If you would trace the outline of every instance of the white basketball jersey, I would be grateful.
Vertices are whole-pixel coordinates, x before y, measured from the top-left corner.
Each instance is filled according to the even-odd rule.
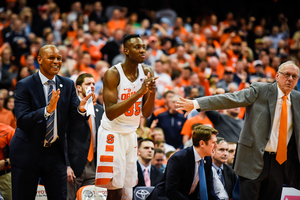
[[[105,111],[102,118],[101,125],[104,129],[118,133],[127,134],[135,132],[139,125],[140,121],[140,117],[142,110],[142,95],[132,106],[128,111],[111,121],[107,117]],[[119,84],[117,88],[118,94],[118,99],[117,103],[124,101],[140,89],[145,79],[145,74],[141,64],[138,65],[138,78],[132,83],[125,75],[122,68],[121,63],[114,65],[119,72],[120,78]]]

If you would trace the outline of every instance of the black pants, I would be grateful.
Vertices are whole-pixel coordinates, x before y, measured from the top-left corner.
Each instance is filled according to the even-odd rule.
[[[66,167],[64,161],[64,159],[61,154],[58,145],[54,146],[48,147],[43,147],[42,152],[36,163],[30,168],[20,168],[16,166],[12,166],[12,191],[14,200],[33,200],[35,199],[39,177],[41,178],[46,190],[48,200],[66,200],[67,196],[67,178]]]
[[[270,154],[267,152],[265,152],[263,157],[264,161],[264,166],[262,171],[258,178],[254,180],[252,180],[239,176],[240,196],[239,200],[264,200],[268,199],[273,200],[280,200],[282,191],[283,184],[284,168],[284,162],[281,166],[276,160],[276,154]]]

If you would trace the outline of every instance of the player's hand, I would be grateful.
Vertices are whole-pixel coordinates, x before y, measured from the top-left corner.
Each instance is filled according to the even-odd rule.
[[[185,99],[181,97],[180,96],[180,100],[176,102],[175,106],[177,111],[184,110],[186,111],[185,116],[185,117],[194,109],[194,105],[192,100]]]
[[[155,93],[156,91],[156,87],[155,80],[159,78],[160,77],[150,77],[150,73],[149,71],[145,79],[141,89],[142,89],[143,93],[144,94],[148,92],[150,90],[151,93]]]
[[[74,183],[74,178],[76,178],[76,177],[73,170],[69,165],[67,168],[67,181],[70,183]]]
[[[52,92],[52,96],[50,100],[49,105],[47,107],[47,112],[50,113],[51,113],[56,109],[58,100],[60,96],[60,89],[59,89],[56,91],[55,92],[53,88]]]

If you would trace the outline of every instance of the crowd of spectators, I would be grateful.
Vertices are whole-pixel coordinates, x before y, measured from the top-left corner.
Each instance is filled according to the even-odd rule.
[[[175,104],[179,97],[191,99],[198,97],[237,91],[248,87],[253,82],[274,82],[276,72],[280,64],[288,60],[293,60],[299,67],[300,63],[300,19],[292,19],[297,22],[289,26],[287,17],[283,13],[278,14],[278,19],[272,24],[267,24],[266,18],[256,19],[256,15],[245,19],[229,12],[224,20],[218,20],[218,13],[213,13],[207,16],[202,16],[200,21],[187,20],[177,15],[175,11],[169,9],[152,12],[146,19],[140,19],[137,12],[128,12],[128,8],[119,6],[110,6],[104,9],[100,1],[90,4],[82,5],[80,1],[71,3],[69,12],[61,12],[59,6],[52,0],[35,8],[28,7],[26,0],[6,0],[6,6],[0,9],[0,122],[16,127],[16,123],[11,120],[14,111],[13,96],[16,82],[36,72],[39,66],[36,60],[40,47],[46,44],[52,44],[57,46],[62,56],[63,63],[59,75],[75,80],[80,73],[85,72],[92,74],[96,81],[97,103],[102,104],[102,79],[107,69],[116,64],[125,60],[122,43],[123,36],[127,34],[139,34],[147,47],[145,64],[151,66],[157,75],[157,96],[153,115],[148,119],[141,118],[141,125],[136,133],[141,137],[155,139],[158,127],[163,134],[161,139],[173,153],[175,149],[182,149],[192,137],[192,126],[199,123],[216,128],[222,137],[229,142],[237,142],[243,122],[245,108],[214,112],[191,112],[186,119],[183,113],[176,111]]]

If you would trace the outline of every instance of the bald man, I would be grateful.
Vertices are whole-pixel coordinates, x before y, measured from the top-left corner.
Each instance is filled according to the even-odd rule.
[[[78,104],[77,96],[74,84],[70,79],[57,75],[62,65],[62,57],[57,48],[52,45],[46,45],[41,48],[38,55],[39,71],[36,73],[18,82],[16,86],[15,95],[15,109],[17,121],[17,126],[15,134],[11,141],[10,149],[13,199],[18,200],[24,199],[31,200],[35,199],[39,177],[45,185],[47,196],[49,200],[65,200],[67,197],[67,179],[65,159],[65,136],[67,124],[79,125],[87,120],[85,106],[86,100],[92,96],[90,94],[86,97]]]

